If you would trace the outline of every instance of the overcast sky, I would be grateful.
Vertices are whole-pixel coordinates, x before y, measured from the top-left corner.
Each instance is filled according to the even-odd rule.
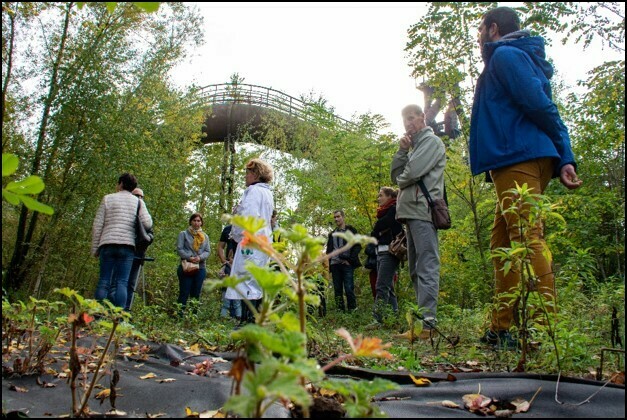
[[[204,17],[206,44],[172,74],[174,82],[180,85],[195,83],[201,86],[229,82],[232,73],[239,73],[245,83],[270,87],[296,97],[313,93],[326,99],[337,115],[347,119],[365,113],[381,114],[391,126],[386,131],[400,135],[404,132],[399,110],[408,103],[423,104],[420,92],[416,90],[404,50],[408,40],[407,29],[419,20],[427,9],[426,4],[412,3],[214,3],[197,4]],[[568,84],[574,85],[577,80],[586,78],[586,72],[612,55],[617,60],[618,55],[598,48],[584,52],[581,47],[564,47],[554,38],[554,46],[547,49],[547,55],[554,60],[558,71]]]

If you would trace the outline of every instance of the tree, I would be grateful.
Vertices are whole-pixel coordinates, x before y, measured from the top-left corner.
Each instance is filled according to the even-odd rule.
[[[19,289],[27,279],[42,278],[48,258],[64,261],[63,255],[81,255],[76,249],[87,249],[84,242],[70,244],[66,250],[50,246],[71,228],[78,239],[89,237],[89,220],[103,192],[108,190],[106,181],[129,169],[140,175],[163,172],[164,155],[173,158],[166,163],[174,169],[166,172],[176,186],[182,185],[189,169],[187,159],[198,138],[202,112],[193,107],[193,95],[174,91],[167,82],[167,72],[186,54],[186,45],[198,45],[203,35],[198,30],[200,17],[188,6],[174,3],[157,14],[145,15],[130,4],[118,7],[112,12],[97,4],[77,12],[75,3],[68,3],[60,7],[51,4],[41,32],[36,32],[27,25],[22,29],[41,38],[36,47],[51,46],[50,54],[43,51],[34,55],[23,55],[25,44],[15,56],[24,68],[41,77],[35,79],[44,87],[46,94],[32,103],[40,112],[38,128],[32,135],[23,124],[14,123],[14,135],[2,144],[12,150],[14,141],[21,135],[26,139],[26,150],[21,154],[31,166],[31,172],[41,176],[48,187],[41,200],[60,210],[48,221],[39,227],[40,214],[23,207],[16,225],[12,259],[7,269],[7,286],[13,290]],[[16,86],[6,85],[6,97],[20,93]],[[9,115],[11,121],[26,120],[25,115],[17,112]],[[16,32],[13,50],[17,50],[24,37]],[[153,192],[155,199],[159,198],[157,192],[171,186],[160,184]],[[81,260],[76,269],[79,273],[90,265]],[[50,56],[53,60],[40,62],[32,58]],[[182,197],[176,206],[180,209],[172,215],[181,213]],[[164,210],[171,206],[163,196]],[[10,69],[3,67],[3,75]]]

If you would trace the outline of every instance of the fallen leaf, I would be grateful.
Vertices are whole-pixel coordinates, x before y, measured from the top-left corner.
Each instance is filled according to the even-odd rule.
[[[199,418],[214,418],[219,412],[219,410],[209,410],[199,413]]]
[[[107,417],[112,416],[122,417],[127,415],[127,412],[115,409],[110,409],[112,410],[107,411],[106,414]]]
[[[410,377],[416,386],[422,387],[424,386],[428,386],[432,383],[431,382],[429,379],[421,377],[422,378],[417,378],[415,377],[411,374],[409,374]]]
[[[506,418],[511,417],[514,413],[514,411],[512,410],[497,410],[493,413],[495,417],[502,418]]]
[[[478,394],[467,394],[462,397],[462,401],[464,402],[466,408],[468,408],[471,412],[478,411],[483,408],[487,407],[491,402],[492,400],[484,395]]]
[[[111,392],[112,391],[108,388],[100,392],[95,395],[95,398],[99,400],[101,405],[107,398],[109,398]]]
[[[450,374],[448,374],[446,380],[452,382],[456,381],[457,379],[454,375]]]
[[[146,413],[146,417],[149,418],[156,418],[163,417],[167,415],[166,413],[160,413],[154,414]]]
[[[624,371],[622,372],[615,372],[610,379],[611,383],[624,385],[625,383],[625,373]]]
[[[448,400],[445,400],[441,402],[441,405],[448,408],[461,408],[458,404],[452,401]]]
[[[322,387],[319,391],[320,395],[324,397],[332,397],[338,394],[337,393],[337,392],[323,388]]]
[[[152,373],[149,373],[143,376],[138,377],[143,380],[144,379],[149,379],[157,377],[157,375],[151,372]]]
[[[37,377],[36,380],[37,385],[41,386],[43,388],[49,388],[56,387],[56,384],[47,382],[40,379],[40,377]]]
[[[198,412],[194,412],[191,408],[187,407],[185,407],[186,418],[187,417],[199,417],[199,413]]]
[[[163,379],[157,379],[156,381],[159,383],[170,383],[176,381],[176,379],[172,378],[167,378]]]
[[[511,401],[511,404],[516,408],[515,411],[517,413],[527,412],[528,411],[530,407],[530,403],[527,401],[519,397],[518,397]]]
[[[30,390],[26,389],[28,388],[16,386],[12,384],[9,386],[9,390],[10,390],[22,393],[26,393]]]

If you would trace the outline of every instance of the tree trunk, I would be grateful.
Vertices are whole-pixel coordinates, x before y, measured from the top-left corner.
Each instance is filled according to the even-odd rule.
[[[70,2],[66,8],[62,34],[56,59],[53,65],[48,94],[44,102],[44,109],[42,115],[38,136],[36,150],[31,170],[31,174],[37,174],[40,169],[48,123],[50,116],[52,105],[58,92],[58,77],[60,65],[64,58],[65,47],[68,36],[71,12],[74,3]],[[30,245],[32,238],[38,219],[38,212],[33,212],[27,231],[27,223],[28,211],[26,207],[22,206],[19,219],[14,250],[10,265],[7,270],[7,284],[10,289],[17,290],[23,285],[25,271],[22,266],[30,250]]]
[[[13,60],[14,44],[15,36],[15,18],[17,11],[17,4],[16,9],[11,13],[7,13],[9,17],[10,25],[10,36],[9,43],[6,60],[7,60],[7,67],[5,76],[3,81],[2,90],[2,118],[1,122],[2,126],[2,132],[4,132],[4,126],[6,106],[6,101],[8,89],[9,82],[11,78],[12,74]],[[9,142],[8,141],[9,136],[7,136],[7,140],[3,141],[2,149],[4,153],[6,145],[5,141]]]

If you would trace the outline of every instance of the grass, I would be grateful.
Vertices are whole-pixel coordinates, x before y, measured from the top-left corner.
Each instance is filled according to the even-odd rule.
[[[332,289],[327,289],[327,316],[323,318],[309,316],[308,335],[310,357],[314,357],[322,364],[348,351],[345,341],[335,334],[335,330],[344,326],[352,335],[375,336],[393,344],[389,350],[395,357],[390,361],[375,359],[357,359],[350,364],[376,370],[420,372],[467,372],[471,371],[502,372],[512,371],[517,365],[519,354],[514,351],[495,351],[477,341],[488,326],[488,305],[463,310],[452,304],[441,301],[438,310],[438,329],[448,337],[460,340],[454,348],[444,337],[438,336],[432,341],[417,340],[412,343],[397,336],[408,329],[404,314],[410,302],[415,302],[412,287],[399,287],[399,315],[387,317],[383,327],[373,331],[364,328],[373,321],[371,313],[373,301],[367,276],[361,273],[356,278],[357,310],[348,314],[335,309]],[[203,290],[195,315],[188,311],[184,317],[175,316],[178,308],[171,302],[164,302],[160,305],[144,306],[139,299],[133,309],[133,324],[151,340],[158,342],[198,344],[211,351],[224,352],[237,350],[239,344],[231,339],[230,334],[235,324],[232,320],[220,318],[221,298],[220,290]],[[556,333],[563,375],[592,378],[598,367],[601,348],[611,347],[605,325],[609,324],[609,308],[603,309],[595,305],[595,318],[582,320],[583,313],[563,302],[562,321]],[[541,345],[530,354],[527,364],[527,372],[558,373],[555,351],[549,338],[540,333]],[[624,355],[611,355],[602,369],[606,377],[616,371],[624,371]]]

